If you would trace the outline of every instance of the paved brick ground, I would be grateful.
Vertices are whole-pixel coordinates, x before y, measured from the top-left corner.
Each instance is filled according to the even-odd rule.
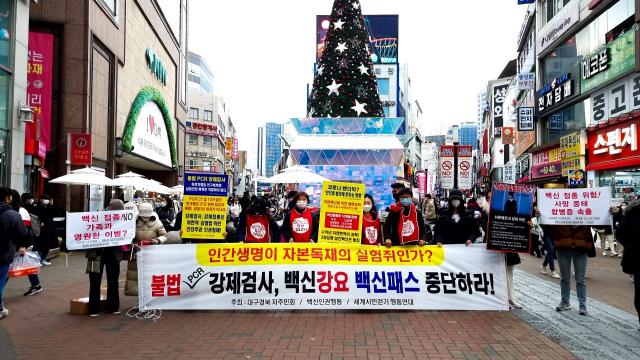
[[[64,257],[53,259],[53,266],[42,269],[43,292],[31,297],[21,296],[28,286],[27,279],[11,279],[5,291],[5,304],[12,314],[0,321],[0,359],[11,359],[13,347],[18,359],[188,359],[453,359],[576,359],[570,353],[509,312],[413,312],[405,311],[383,312],[351,311],[196,311],[164,312],[158,321],[136,319],[120,315],[101,314],[98,318],[69,314],[69,299],[85,296],[88,292],[88,276],[84,274],[85,260],[81,255],[69,256],[70,267],[66,268]],[[122,299],[123,311],[136,304],[136,299]]]

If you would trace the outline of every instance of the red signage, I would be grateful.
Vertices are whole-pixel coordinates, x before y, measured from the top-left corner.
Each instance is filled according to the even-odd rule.
[[[233,139],[233,141],[232,156],[233,160],[238,160],[238,139]]]
[[[69,155],[70,165],[92,165],[92,134],[85,134],[73,133],[69,135],[69,148],[70,150]]]
[[[33,123],[29,123],[25,128],[25,153],[36,155],[44,159],[46,155],[46,151],[50,148],[51,126],[52,75],[53,45],[53,35],[34,32],[29,32],[27,78],[28,82],[27,93],[27,104],[34,111],[33,118]]]
[[[587,170],[593,170],[640,165],[640,155],[638,139],[638,128],[640,128],[640,118],[632,118],[631,120],[619,122],[611,125],[588,131],[588,160]]]
[[[194,123],[192,121],[191,126],[191,128],[195,130],[211,131],[216,132],[218,131],[217,126],[212,125],[208,124]]]
[[[557,147],[534,153],[532,157],[532,178],[535,179],[562,175],[562,166],[560,145]]]

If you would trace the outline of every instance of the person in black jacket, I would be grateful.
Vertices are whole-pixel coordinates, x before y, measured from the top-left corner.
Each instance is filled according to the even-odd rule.
[[[39,198],[39,203],[35,207],[35,215],[41,220],[41,232],[39,237],[35,239],[34,251],[37,251],[40,255],[42,265],[47,266],[52,264],[46,260],[50,249],[58,248],[57,230],[53,218],[57,216],[58,212],[57,208],[53,205],[53,201],[50,196],[46,194],[42,194]]]
[[[241,207],[241,212],[240,216],[242,216],[248,209],[251,203],[251,199],[249,195],[249,191],[245,191],[242,198],[239,201],[239,203]]]
[[[614,215],[612,220],[613,220],[614,235],[617,242],[618,254],[621,255],[624,251],[624,246],[619,242],[618,237],[618,230],[624,219],[624,215],[623,215],[625,210],[629,204],[626,202],[622,202],[619,208]]]
[[[504,206],[504,210],[507,215],[514,215],[518,214],[518,206],[516,200],[514,200],[514,192],[509,192],[509,201],[508,199]]]
[[[237,241],[241,243],[278,243],[281,239],[281,233],[280,228],[276,222],[274,216],[268,211],[266,202],[262,199],[257,199],[250,207],[246,214],[240,218],[236,232]]]
[[[438,246],[454,244],[466,244],[467,247],[474,242],[479,235],[478,227],[474,218],[474,211],[467,212],[463,203],[462,194],[460,190],[455,189],[450,192],[448,207],[444,209],[434,228],[434,237],[431,242],[432,245],[438,244]]]
[[[427,232],[422,212],[418,209],[412,203],[413,194],[410,188],[401,188],[395,196],[400,200],[397,204],[392,205],[383,226],[383,232],[385,240],[385,244],[387,247],[403,245],[415,245],[424,246],[427,239]]]
[[[175,220],[175,211],[173,206],[173,202],[169,196],[163,196],[161,199],[160,206],[156,211],[158,218],[161,222],[167,232],[172,231],[172,227]]]
[[[617,232],[618,240],[624,247],[625,251],[621,264],[623,272],[634,277],[634,280],[640,277],[640,200],[634,200],[627,206],[623,212],[624,219],[619,225]],[[638,282],[634,281],[635,291],[634,305],[640,317],[640,286]]]
[[[2,300],[2,295],[6,282],[10,265],[14,260],[16,252],[16,247],[23,247],[27,246],[28,238],[29,233],[21,218],[20,214],[12,208],[13,197],[11,189],[4,187],[0,189],[0,319],[9,314],[9,310],[4,307]]]

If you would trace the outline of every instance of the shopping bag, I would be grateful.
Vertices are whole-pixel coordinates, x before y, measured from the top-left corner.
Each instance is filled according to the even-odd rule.
[[[40,265],[40,257],[38,253],[31,251],[27,251],[24,255],[16,254],[13,262],[10,266],[8,274],[8,277],[19,277],[34,274],[38,274]]]

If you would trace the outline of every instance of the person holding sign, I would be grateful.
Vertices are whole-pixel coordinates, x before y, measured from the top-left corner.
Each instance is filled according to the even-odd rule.
[[[464,204],[462,200],[462,191],[455,189],[450,192],[448,207],[444,210],[436,223],[434,230],[434,237],[430,244],[437,244],[439,248],[443,245],[458,244],[466,244],[467,247],[474,242],[479,235],[478,228],[474,219],[474,212],[466,212]]]
[[[309,197],[306,192],[298,192],[291,202],[295,204],[295,207],[285,214],[281,230],[285,239],[292,243],[310,242],[313,243],[317,241],[318,237],[319,221],[315,214],[312,213],[308,207]]]
[[[390,206],[390,212],[384,224],[383,229],[385,239],[385,243],[387,247],[402,245],[415,245],[424,246],[426,242],[427,234],[423,216],[421,211],[416,208],[412,203],[413,192],[407,188],[402,188],[397,194],[400,203]]]
[[[247,212],[240,218],[236,232],[238,242],[243,243],[259,243],[280,242],[280,228],[277,224],[273,215],[267,211],[267,205],[265,199],[257,199],[249,208]]]
[[[364,206],[362,232],[362,245],[374,245],[381,246],[383,243],[380,221],[376,206],[372,196],[369,194],[364,194]]]

